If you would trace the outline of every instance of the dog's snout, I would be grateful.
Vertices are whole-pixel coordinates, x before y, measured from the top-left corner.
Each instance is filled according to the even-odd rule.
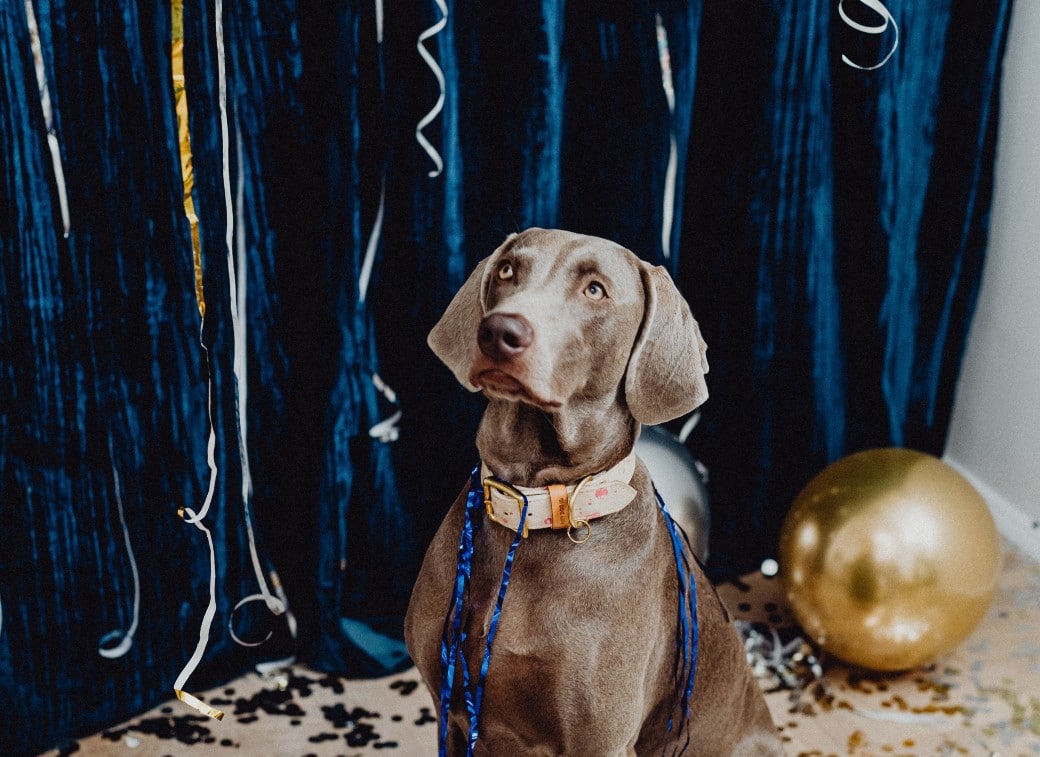
[[[504,361],[519,355],[531,344],[534,334],[531,325],[523,316],[498,313],[493,313],[482,319],[478,332],[478,342],[481,352],[489,358],[496,361]]]

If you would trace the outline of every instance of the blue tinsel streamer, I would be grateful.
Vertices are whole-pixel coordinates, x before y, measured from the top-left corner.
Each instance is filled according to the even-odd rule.
[[[677,685],[681,687],[680,703],[682,714],[682,724],[681,728],[685,728],[690,716],[690,706],[695,678],[699,636],[699,628],[696,617],[696,597],[695,580],[690,568],[690,563],[686,556],[688,551],[692,553],[686,534],[677,526],[670,514],[660,493],[655,489],[654,493],[671,538],[679,586],[679,608],[676,663],[676,673]],[[689,735],[687,730],[687,740],[678,752],[683,753],[688,745]],[[668,730],[673,728],[673,721],[669,719]]]
[[[464,521],[459,542],[456,576],[441,641],[441,659],[442,667],[440,699],[439,757],[447,757],[448,714],[455,681],[455,667],[461,660],[466,706],[470,721],[466,757],[472,756],[479,734],[479,719],[491,654],[515,556],[526,520],[528,503],[525,496],[519,523],[507,555],[479,671],[474,686],[471,678],[468,664],[460,651],[467,637],[461,627],[463,606],[469,591],[474,547],[473,536],[482,524],[483,492],[478,466],[471,474],[471,487],[467,495]],[[677,649],[676,654],[676,678],[680,691],[678,704],[684,729],[689,719],[696,667],[699,632],[696,616],[696,590],[687,555],[689,547],[685,534],[677,527],[660,495],[655,488],[655,495],[671,539],[679,586]],[[679,751],[685,752],[689,737],[687,732],[687,741]],[[669,732],[674,727],[671,718],[668,724]]]
[[[448,616],[446,617],[441,646],[442,671],[440,697],[439,756],[445,757],[447,753],[448,715],[454,684],[455,665],[461,659],[463,674],[463,686],[470,723],[467,750],[467,757],[472,755],[479,733],[479,718],[492,648],[516,552],[520,542],[526,520],[528,503],[525,497],[517,529],[506,558],[495,607],[492,615],[481,663],[475,686],[471,686],[469,667],[461,650],[467,636],[461,628],[462,609],[469,587],[472,569],[473,545],[473,534],[480,529],[483,505],[483,490],[477,467],[471,475],[471,487],[467,495],[465,517],[459,545],[456,578]]]

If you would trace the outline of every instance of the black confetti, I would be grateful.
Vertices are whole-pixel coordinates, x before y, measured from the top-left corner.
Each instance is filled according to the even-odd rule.
[[[360,747],[367,746],[369,743],[377,741],[381,738],[379,734],[375,732],[374,727],[368,723],[357,723],[355,727],[344,736],[349,746],[356,747]]]
[[[414,725],[420,726],[429,723],[436,723],[437,719],[432,716],[430,708],[426,707],[422,707],[420,710],[420,717],[414,721]]]
[[[80,745],[76,740],[71,740],[60,743],[56,746],[57,752],[57,757],[66,757],[80,750]]]
[[[143,719],[124,728],[103,731],[101,736],[114,742],[118,742],[128,733],[135,732],[167,740],[175,740],[181,743],[190,745],[200,743],[207,743],[206,740],[213,738],[211,731],[204,725],[211,722],[210,718],[200,715],[183,715],[172,717],[156,717]]]
[[[390,688],[398,690],[401,696],[407,696],[413,693],[419,685],[417,681],[400,679],[395,681],[390,684]]]

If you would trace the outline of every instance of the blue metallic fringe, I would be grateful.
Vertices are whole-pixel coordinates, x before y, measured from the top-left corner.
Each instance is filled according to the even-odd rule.
[[[681,720],[680,731],[686,728],[691,712],[690,703],[694,687],[699,639],[699,629],[696,613],[696,593],[695,580],[687,554],[693,554],[687,536],[677,525],[671,516],[661,495],[655,488],[654,493],[671,538],[679,587],[679,593],[676,650],[676,683],[680,692],[678,705],[681,709]],[[687,740],[679,750],[681,755],[689,744],[689,734],[687,729]],[[668,725],[669,733],[674,725],[670,718]]]
[[[463,676],[463,689],[470,723],[466,755],[472,757],[479,732],[479,718],[493,642],[496,634],[516,552],[520,542],[526,520],[528,503],[525,497],[517,529],[507,555],[477,678],[472,686],[469,667],[461,650],[467,636],[461,626],[463,605],[468,594],[472,572],[473,534],[481,528],[483,508],[483,492],[478,465],[471,474],[471,487],[467,495],[465,515],[458,551],[456,579],[442,637],[441,650],[442,671],[440,692],[439,755],[445,757],[447,753],[448,715],[455,677],[455,667],[461,660]]]
[[[520,519],[506,558],[479,670],[475,683],[471,679],[469,666],[461,650],[466,638],[462,625],[462,611],[469,592],[474,550],[473,536],[482,526],[483,494],[478,465],[471,474],[471,486],[467,496],[464,521],[459,541],[456,576],[442,635],[441,648],[441,684],[439,696],[439,757],[447,756],[448,715],[455,682],[455,668],[461,661],[465,701],[470,721],[466,755],[472,756],[479,734],[479,719],[493,643],[495,638],[514,560],[526,520],[528,503],[525,496]],[[671,539],[679,587],[675,674],[678,693],[677,707],[681,712],[680,732],[686,728],[690,715],[690,705],[695,679],[699,633],[696,615],[696,588],[688,555],[692,553],[687,537],[675,523],[656,488],[655,495]],[[678,753],[683,753],[690,742],[687,730],[687,739]],[[674,728],[674,722],[671,718],[668,723],[669,733]]]

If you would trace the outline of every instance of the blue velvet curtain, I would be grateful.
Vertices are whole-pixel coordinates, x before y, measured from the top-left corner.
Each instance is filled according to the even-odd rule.
[[[248,392],[239,394],[234,377],[212,2],[185,0],[185,61],[207,309],[200,332],[188,224],[184,217],[170,62],[171,15],[165,3],[143,7],[131,0],[33,0],[68,192],[72,231],[64,237],[23,1],[0,0],[0,705],[0,753],[25,754],[114,722],[165,699],[197,641],[211,579],[206,541],[177,511],[200,506],[207,492],[208,388],[211,384],[217,484],[207,523],[215,540],[217,609],[207,653],[188,687],[197,691],[264,661],[292,654],[321,669],[366,676],[400,668],[399,622],[422,551],[476,459],[473,437],[482,402],[461,389],[425,349],[425,335],[471,267],[508,233],[531,225],[556,226],[612,238],[673,271],[709,342],[711,396],[689,448],[711,470],[713,572],[744,571],[773,552],[780,522],[796,490],[831,459],[865,447],[893,444],[940,452],[985,248],[1001,62],[1010,2],[886,3],[899,28],[899,47],[883,67],[863,72],[840,61],[877,62],[892,48],[894,29],[868,36],[842,21],[835,2],[732,3],[638,2],[600,8],[554,0],[505,3],[449,2],[446,27],[424,43],[444,73],[444,108],[423,131],[443,161],[442,173],[414,137],[416,125],[438,100],[438,81],[415,49],[418,36],[442,17],[435,2],[229,2],[224,10],[235,243],[244,253]],[[232,608],[258,589],[248,545],[252,523],[265,576],[277,570],[298,629],[254,603]],[[243,501],[236,407],[245,414],[253,495]],[[135,593],[140,614],[126,655],[102,657],[134,624]],[[880,19],[862,3],[846,2],[847,13],[868,26]],[[377,254],[365,299],[359,288],[369,243]],[[243,638],[272,638],[259,648],[235,645],[228,624]],[[668,53],[673,101],[663,85],[662,48]],[[389,400],[374,374],[397,392]]]

